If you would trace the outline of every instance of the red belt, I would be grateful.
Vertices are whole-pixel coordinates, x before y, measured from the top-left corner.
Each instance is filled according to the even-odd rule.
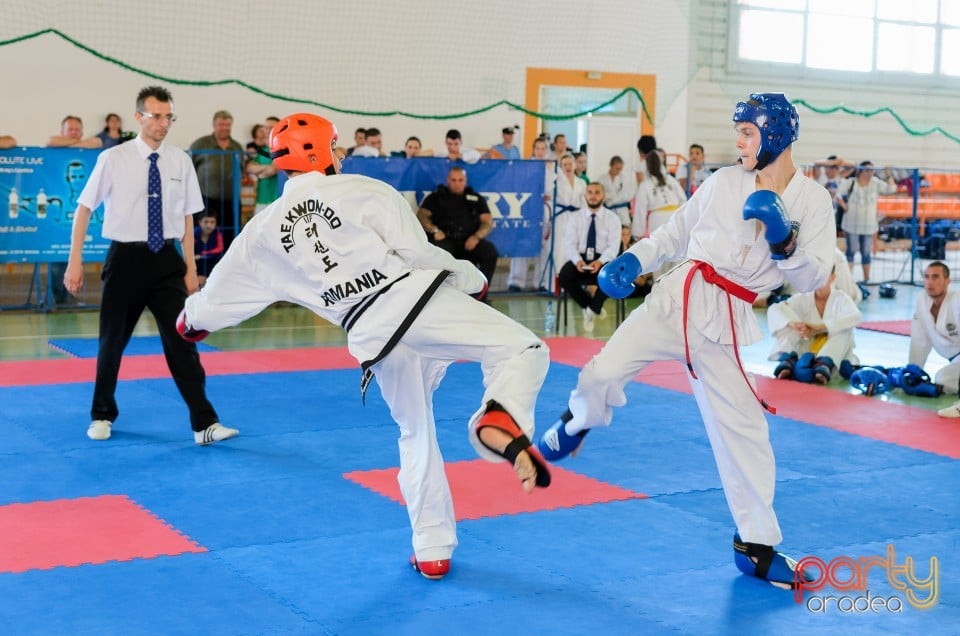
[[[692,260],[692,266],[688,272],[684,283],[683,296],[683,329],[686,363],[692,378],[697,379],[691,362],[687,331],[689,296],[689,292],[692,280],[695,274],[699,272],[705,282],[715,285],[725,291],[728,307],[728,314],[732,333],[735,356],[741,373],[749,388],[763,408],[772,414],[776,414],[776,408],[770,405],[757,394],[747,377],[739,355],[732,305],[731,295],[751,304],[755,301],[757,294],[729,280],[717,273],[711,265],[705,262]]]

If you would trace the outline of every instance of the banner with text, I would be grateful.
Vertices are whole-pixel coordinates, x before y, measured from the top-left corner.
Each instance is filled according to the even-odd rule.
[[[536,160],[489,160],[471,164],[457,163],[466,169],[468,186],[484,196],[493,217],[494,230],[489,239],[496,247],[501,256],[529,257],[540,254],[543,214],[544,163]],[[440,184],[446,184],[448,171],[456,163],[442,158],[359,158],[347,157],[343,163],[342,172],[369,176],[386,182],[404,194],[415,212],[420,202]]]
[[[99,150],[24,147],[0,151],[0,262],[66,262],[69,256],[72,224],[77,198],[96,162]],[[100,261],[104,259],[109,242],[101,237],[102,207],[94,211],[84,246],[83,256],[85,261]]]

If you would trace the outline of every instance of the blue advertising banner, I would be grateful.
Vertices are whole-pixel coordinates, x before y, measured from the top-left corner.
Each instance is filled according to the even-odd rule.
[[[0,151],[0,262],[66,262],[69,256],[72,224],[77,198],[96,162],[99,150],[24,147]],[[102,207],[93,212],[83,251],[85,261],[103,261],[110,242],[101,237]]]
[[[458,164],[466,168],[468,185],[485,197],[493,218],[494,230],[489,239],[496,247],[501,257],[524,257],[540,255],[543,215],[544,163],[536,160],[489,160],[471,164]],[[454,162],[441,158],[348,158],[343,161],[343,173],[360,174],[384,181],[403,193],[415,212],[422,200],[440,184],[446,184],[447,174]]]

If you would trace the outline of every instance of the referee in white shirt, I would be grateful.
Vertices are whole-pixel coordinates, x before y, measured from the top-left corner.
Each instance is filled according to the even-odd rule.
[[[64,279],[67,290],[76,296],[83,284],[82,250],[92,210],[104,203],[103,236],[112,240],[104,265],[96,378],[88,437],[94,440],[110,439],[112,425],[119,413],[114,395],[123,352],[144,309],[149,308],[155,318],[171,374],[189,409],[195,443],[206,444],[235,436],[238,431],[221,426],[218,417],[205,392],[205,374],[194,344],[180,338],[174,326],[188,293],[199,289],[193,247],[193,214],[204,208],[195,170],[186,152],[163,142],[174,120],[172,96],[162,87],[146,87],[137,96],[135,117],[142,129],[136,139],[102,152],[79,198],[73,226],[70,256]],[[156,236],[148,236],[149,212],[156,212]],[[160,186],[158,193],[148,193],[148,175]],[[182,240],[182,257],[174,242]]]

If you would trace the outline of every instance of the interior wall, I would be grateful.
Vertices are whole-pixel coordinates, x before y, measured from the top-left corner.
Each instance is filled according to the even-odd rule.
[[[307,109],[332,118],[349,145],[355,127],[376,126],[383,131],[385,148],[400,149],[408,135],[420,135],[425,147],[441,148],[447,128],[459,127],[468,145],[485,146],[500,142],[500,128],[522,122],[522,113],[504,105],[462,118],[448,118],[506,100],[523,105],[526,68],[595,69],[599,71],[658,75],[658,85],[669,85],[667,110],[684,87],[683,74],[688,62],[687,9],[690,0],[598,1],[546,0],[436,3],[432,1],[337,3],[327,1],[287,0],[265,3],[246,0],[168,1],[156,6],[117,0],[89,3],[49,0],[4,3],[0,43],[49,27],[109,58],[166,78],[155,79],[100,58],[52,33],[0,47],[0,83],[6,88],[0,104],[0,133],[13,135],[24,145],[44,145],[68,112],[83,117],[86,135],[98,131],[107,112],[119,112],[131,127],[134,96],[142,86],[157,83],[172,89],[179,119],[170,133],[171,142],[183,146],[210,132],[212,113],[224,108],[234,113],[234,137],[245,144],[251,126],[266,117]],[[658,131],[671,146],[685,139],[684,117],[664,112],[657,103]],[[178,85],[169,79],[199,82],[234,78],[288,99],[277,99],[238,85]],[[517,140],[527,155],[533,136],[521,130]],[[323,108],[295,100],[315,101],[348,111],[368,111],[366,115]],[[388,116],[396,111],[441,118]],[[658,36],[663,33],[677,34],[666,40]]]
[[[928,86],[919,78],[865,76],[860,74],[801,72],[776,65],[751,64],[749,74],[733,61],[730,49],[736,42],[730,35],[733,0],[694,0],[690,58],[692,78],[688,95],[687,121],[690,141],[704,144],[708,161],[725,162],[735,157],[731,117],[737,101],[754,92],[784,92],[792,100],[803,100],[819,110],[841,105],[858,112],[869,112],[888,106],[912,129],[920,132],[938,125],[960,137],[960,109],[956,108],[960,86]],[[938,133],[922,136],[911,134],[889,113],[867,117],[843,113],[821,114],[802,105],[797,108],[800,116],[800,137],[793,154],[799,162],[812,162],[834,154],[855,162],[870,160],[879,165],[960,169],[960,144]]]
[[[843,104],[864,111],[889,105],[917,129],[938,125],[960,135],[960,109],[954,108],[960,93],[952,88],[915,88],[898,81],[875,83],[854,77],[839,81],[787,76],[775,67],[747,75],[729,65],[729,24],[733,0],[528,0],[522,3],[502,0],[436,2],[431,0],[343,2],[324,0],[279,0],[267,3],[250,0],[168,0],[161,5],[112,0],[93,3],[68,0],[7,0],[0,23],[0,134],[13,134],[23,145],[44,145],[67,113],[83,117],[87,135],[98,131],[107,112],[119,112],[131,127],[134,96],[143,85],[158,83],[172,89],[179,118],[169,139],[181,147],[210,132],[212,112],[226,108],[235,115],[234,137],[245,144],[251,126],[267,116],[307,110],[333,118],[348,146],[355,127],[375,126],[383,130],[385,148],[399,149],[408,135],[420,135],[425,147],[441,147],[446,129],[460,128],[468,145],[485,146],[500,142],[500,129],[522,121],[522,113],[505,105],[461,118],[446,118],[505,101],[524,104],[526,68],[589,69],[607,73],[654,74],[657,78],[655,122],[658,142],[670,152],[684,153],[691,142],[703,143],[710,161],[729,161],[733,155],[730,115],[736,102],[752,91],[779,91],[822,107]],[[820,115],[801,107],[801,137],[795,153],[802,162],[834,154],[881,163],[960,168],[960,144],[936,134],[918,138],[907,133],[888,115],[865,118],[845,114]],[[75,45],[54,34],[9,43],[43,29],[57,29]],[[516,140],[527,155],[534,131],[521,130]],[[255,86],[196,84],[231,79]],[[441,119],[387,115],[397,111]]]

